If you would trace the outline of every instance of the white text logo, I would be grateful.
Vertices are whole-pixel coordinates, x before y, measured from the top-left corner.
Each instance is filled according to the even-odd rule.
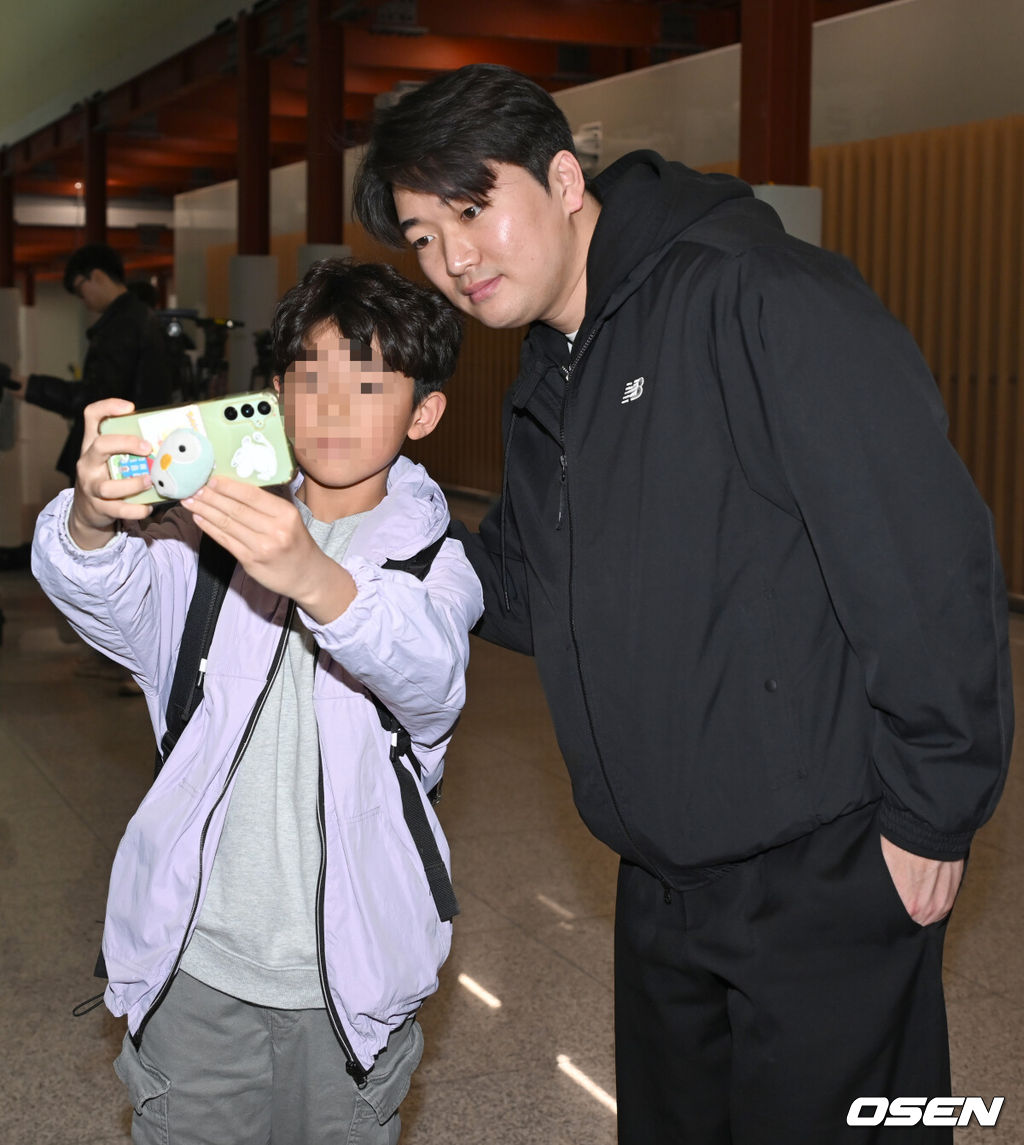
[[[995,1126],[1004,1101],[1004,1097],[994,1097],[988,1106],[981,1097],[940,1097],[929,1099],[922,1097],[898,1097],[891,1100],[884,1097],[860,1097],[851,1104],[846,1123],[851,1126],[913,1126],[919,1123],[930,1126],[967,1126],[974,1116],[980,1126]]]
[[[645,378],[642,375],[626,385],[623,398],[621,404],[625,404],[636,400],[642,396],[644,387]]]

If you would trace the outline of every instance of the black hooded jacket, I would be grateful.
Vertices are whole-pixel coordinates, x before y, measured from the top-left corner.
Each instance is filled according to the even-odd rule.
[[[587,260],[587,314],[569,359],[565,337],[536,323],[525,340],[519,378],[505,400],[506,478],[502,500],[475,535],[461,534],[486,591],[481,636],[535,656],[580,813],[596,836],[670,885],[684,885],[696,868],[740,860],[880,799],[882,830],[899,846],[934,859],[960,858],[999,798],[1011,747],[1012,711],[1005,590],[989,513],[951,445],[937,387],[914,343],[845,259],[786,236],[773,212],[738,179],[703,175],[642,151],[619,160],[594,185],[602,207]]]

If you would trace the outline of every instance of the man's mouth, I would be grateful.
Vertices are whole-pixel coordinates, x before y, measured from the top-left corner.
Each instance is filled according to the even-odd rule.
[[[473,303],[478,304],[491,297],[496,291],[500,283],[501,275],[475,282],[461,292]]]

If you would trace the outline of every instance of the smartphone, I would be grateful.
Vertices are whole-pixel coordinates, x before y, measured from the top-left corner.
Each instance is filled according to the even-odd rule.
[[[221,475],[259,486],[289,483],[296,475],[296,463],[286,435],[278,395],[272,389],[256,393],[243,393],[179,406],[140,411],[130,414],[105,418],[99,425],[100,434],[136,434],[155,448],[148,457],[120,453],[108,459],[110,475],[117,479],[149,474],[154,484],[142,493],[126,498],[127,502],[152,504],[189,497],[212,475]]]

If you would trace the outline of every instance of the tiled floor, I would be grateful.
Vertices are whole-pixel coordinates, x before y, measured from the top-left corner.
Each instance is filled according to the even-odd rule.
[[[403,1110],[403,1145],[613,1145],[616,1120],[606,1101],[614,1092],[611,1025],[611,926],[616,860],[579,824],[531,661],[474,641],[469,706],[451,751],[442,815],[453,849],[457,891],[463,908],[439,993],[422,1010],[427,1051]],[[99,937],[109,862],[123,826],[151,775],[151,733],[142,700],[117,697],[115,683],[72,674],[79,647],[60,642],[53,611],[26,573],[0,573],[0,605],[8,616],[0,658],[0,1130],[0,1145],[113,1145],[127,1139],[127,1106],[111,1068],[122,1026],[102,1008],[76,1020],[71,1008],[96,990],[90,973]],[[1021,1145],[1024,1132],[1024,776],[1017,768],[994,820],[980,833],[949,937],[946,976],[957,1094],[1007,1098],[997,1128],[958,1130],[957,1145]],[[1024,685],[1024,617],[1013,618],[1017,679]],[[495,1009],[465,988],[460,976],[468,976],[502,1003]],[[565,1058],[597,1088],[590,1091],[558,1065]]]

